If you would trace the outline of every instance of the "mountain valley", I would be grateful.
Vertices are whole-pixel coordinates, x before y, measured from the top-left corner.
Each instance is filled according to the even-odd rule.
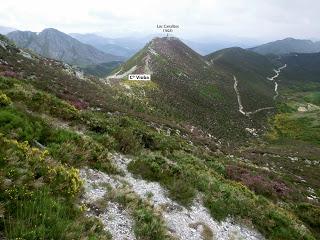
[[[118,58],[72,40],[57,40],[56,45],[60,41],[70,42],[70,48],[60,50],[62,55],[52,55],[46,46],[47,51],[38,50],[42,34],[24,33],[18,39],[13,31],[10,38],[15,39],[16,45],[4,35],[0,37],[0,238],[9,239],[255,239],[320,239],[319,175],[320,165],[320,104],[319,53],[303,53],[259,54],[251,49],[227,48],[202,56],[175,37],[154,38],[125,62]],[[129,81],[128,74],[151,74],[151,81]],[[79,55],[79,48],[90,55]]]

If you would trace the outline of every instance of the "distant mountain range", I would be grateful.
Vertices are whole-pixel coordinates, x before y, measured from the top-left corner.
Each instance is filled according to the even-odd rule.
[[[103,79],[84,75],[75,67],[19,48],[4,36],[0,35],[0,177],[7,184],[1,184],[2,221],[3,237],[7,239],[23,236],[40,236],[45,239],[60,239],[66,237],[65,232],[73,239],[84,239],[91,235],[98,239],[114,238],[119,239],[157,239],[177,238],[186,239],[241,237],[245,239],[319,239],[319,183],[320,128],[319,124],[320,104],[319,53],[298,54],[294,53],[279,57],[272,55],[265,56],[240,48],[227,48],[203,57],[177,38],[167,37],[153,39],[135,55],[116,69],[109,77]],[[129,209],[124,212],[115,207],[120,218],[131,221],[120,221],[122,229],[133,229],[121,235],[94,229],[97,224],[109,231],[111,220],[113,226],[119,226],[111,219],[95,223],[94,218],[99,218],[101,211],[110,212],[110,203]],[[128,81],[127,75],[131,73],[142,73],[151,74],[151,81]],[[84,208],[95,207],[90,219],[74,207],[84,199]],[[93,67],[87,70],[103,73],[108,66]],[[72,215],[69,219],[63,214],[57,214],[56,208]],[[274,100],[274,94],[279,84],[280,97]],[[102,196],[105,204],[101,207],[97,199]],[[141,226],[148,230],[137,233],[136,228]],[[35,203],[41,204],[40,209],[32,210]],[[81,190],[81,182],[91,185]],[[104,186],[108,186],[104,195],[100,193]],[[291,91],[283,87],[288,83]],[[26,37],[34,33],[26,33]]]
[[[159,34],[148,35],[140,37],[135,36],[118,38],[110,38],[101,36],[98,34],[91,33],[87,34],[71,33],[69,35],[84,43],[89,44],[104,52],[113,54],[118,56],[122,56],[128,58],[132,56],[146,45],[151,40],[156,37],[160,37]],[[193,40],[183,39],[183,41],[195,51],[201,55],[205,55],[221,49],[223,49],[232,46],[240,46],[246,48],[250,46],[254,46],[251,40],[247,40],[250,42],[245,43],[239,39],[237,40],[223,40],[219,39],[203,39]]]
[[[14,31],[18,30],[10,27],[0,26],[0,34],[6,35],[7,34],[13,31]]]
[[[108,38],[103,37],[90,33],[86,34],[74,33],[69,34],[69,35],[83,43],[89,44],[102,51],[106,53],[127,58],[131,57],[136,51],[136,49],[133,49],[125,47],[115,44],[113,40]]]
[[[114,39],[104,37],[94,34],[87,34],[71,33],[69,35],[83,43],[88,44],[89,44],[106,53],[127,58],[131,57],[135,52],[139,50],[139,48],[137,50],[136,46],[127,46],[121,43],[121,41]],[[138,47],[143,47],[144,46],[140,46]]]
[[[303,40],[291,38],[285,38],[287,39],[279,40],[261,45],[250,49],[251,50],[257,53],[265,55],[269,54],[273,54],[280,55],[292,53],[313,53],[320,52],[320,41],[316,42],[314,42],[310,40]]]
[[[141,49],[152,39],[158,35],[135,36],[118,38],[112,38],[99,35],[101,34],[89,33],[85,34],[75,33],[66,34],[52,28],[46,29],[39,33],[27,31],[18,31],[12,28],[0,26],[0,34],[7,34],[10,39],[16,42],[19,47],[28,48],[44,56],[64,61],[68,63],[83,66],[99,64],[114,61],[124,60],[128,59]],[[320,41],[316,42],[309,40],[305,40],[290,38],[271,42],[247,49],[263,55],[273,54],[276,55],[282,55],[292,53],[315,53],[320,52]],[[199,40],[192,40],[184,39],[183,41],[195,51],[202,55],[206,55],[218,50],[227,48],[231,46],[240,46],[244,48],[254,44],[253,40],[250,40],[246,43],[240,40],[217,40],[213,39]]]
[[[20,47],[29,49],[45,57],[51,58],[63,61],[70,64],[77,65],[82,67],[85,66],[122,60],[122,57],[117,56],[103,52],[90,45],[82,43],[81,42],[66,34],[55,29],[49,28],[39,33],[27,31],[14,31],[7,34],[7,37],[12,40]]]

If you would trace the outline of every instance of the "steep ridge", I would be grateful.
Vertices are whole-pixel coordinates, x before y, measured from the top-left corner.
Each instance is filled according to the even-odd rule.
[[[165,109],[165,111],[175,115],[182,120],[187,120],[192,123],[196,123],[205,129],[209,129],[212,133],[222,137],[229,134],[227,129],[230,129],[240,125],[239,132],[239,136],[244,135],[242,131],[247,127],[258,127],[260,119],[253,117],[249,120],[245,118],[239,118],[238,105],[237,97],[234,93],[234,82],[233,75],[236,75],[240,79],[239,92],[241,92],[242,103],[249,112],[256,113],[261,111],[255,111],[262,108],[269,109],[274,106],[273,95],[270,91],[273,87],[266,78],[275,66],[266,57],[245,50],[236,48],[218,52],[204,57],[196,53],[177,38],[169,37],[167,38],[156,38],[148,44],[132,58],[115,70],[111,75],[106,78],[106,83],[126,81],[128,74],[152,74],[152,82],[156,83],[158,87],[158,91],[153,91],[152,94],[147,95],[150,104],[158,109]],[[234,132],[231,137],[235,137]]]

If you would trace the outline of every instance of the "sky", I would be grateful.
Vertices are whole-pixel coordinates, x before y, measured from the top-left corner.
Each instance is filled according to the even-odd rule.
[[[38,32],[45,28],[53,27],[68,33],[88,33],[95,32],[110,37],[133,36],[161,33],[161,30],[157,28],[157,24],[180,25],[173,35],[190,39],[253,39],[261,41],[268,41],[290,37],[320,40],[320,0],[314,0],[183,0],[91,0],[87,1],[81,0],[57,0],[51,1],[41,0],[1,0],[0,9],[0,26],[12,27],[21,30],[29,30]]]

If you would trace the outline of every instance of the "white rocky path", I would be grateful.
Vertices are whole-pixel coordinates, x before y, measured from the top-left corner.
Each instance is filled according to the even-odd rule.
[[[275,107],[268,107],[260,108],[254,111],[244,111],[244,108],[241,101],[241,98],[238,87],[238,81],[236,77],[237,76],[233,76],[234,80],[234,89],[237,96],[238,103],[239,107],[239,112],[244,115],[247,116],[249,116],[256,113],[260,112],[260,111],[273,109]]]
[[[274,99],[275,99],[279,96],[278,87],[278,82],[276,80],[279,76],[282,70],[286,68],[287,66],[287,64],[284,64],[284,65],[278,68],[279,69],[274,69],[275,75],[271,77],[267,77],[268,80],[273,81],[274,81],[275,87],[274,89],[275,93]]]
[[[144,74],[148,74],[152,75],[153,73],[150,68],[150,64],[149,64],[151,60],[151,58],[149,54],[147,54],[147,57],[146,55],[145,59]]]
[[[239,112],[244,115],[246,115],[246,111],[245,113],[244,108],[241,101],[241,97],[238,89],[238,81],[236,77],[237,76],[233,76],[234,80],[234,89],[236,93],[237,97],[237,99],[239,107]]]
[[[254,111],[247,111],[249,112],[244,111],[244,108],[242,104],[241,99],[240,93],[238,87],[238,81],[236,77],[237,76],[233,76],[234,80],[234,89],[237,96],[237,99],[240,113],[246,116],[249,116],[256,113],[260,112],[260,111],[273,109],[275,107],[268,107],[260,108]],[[278,83],[275,81],[279,76],[282,70],[287,67],[287,64],[284,64],[284,65],[278,68],[279,69],[274,69],[275,75],[271,77],[267,77],[268,80],[276,82],[275,83],[275,89],[274,87],[275,93],[274,100],[279,96],[278,89]]]
[[[103,186],[108,183],[112,188],[117,189],[129,184],[130,188],[141,198],[152,202],[154,208],[162,212],[162,216],[167,226],[168,231],[176,238],[184,240],[188,240],[209,239],[207,238],[220,240],[231,239],[247,239],[251,240],[264,239],[261,235],[255,231],[246,227],[233,223],[231,219],[220,222],[215,221],[210,215],[207,209],[203,206],[202,201],[200,196],[195,200],[190,208],[182,206],[168,198],[166,190],[162,188],[160,184],[156,182],[149,182],[139,178],[135,178],[126,168],[131,159],[119,154],[113,156],[114,163],[124,172],[124,176],[111,176],[95,170],[89,169],[82,169],[80,172],[85,184],[85,194],[83,202],[87,204],[102,198],[107,193],[107,189]],[[108,229],[114,237],[114,239],[135,239],[132,230],[132,221],[129,215],[125,212],[121,213],[119,207],[115,204],[109,203],[106,210],[98,216],[102,221],[106,229]],[[114,217],[108,217],[108,215],[114,215]],[[205,238],[204,233],[207,233]]]
[[[106,80],[113,79],[121,79],[125,77],[134,72],[137,68],[136,64],[135,66],[134,66],[127,71],[121,74],[119,74],[122,70],[122,68],[117,72],[113,75],[107,77]]]

